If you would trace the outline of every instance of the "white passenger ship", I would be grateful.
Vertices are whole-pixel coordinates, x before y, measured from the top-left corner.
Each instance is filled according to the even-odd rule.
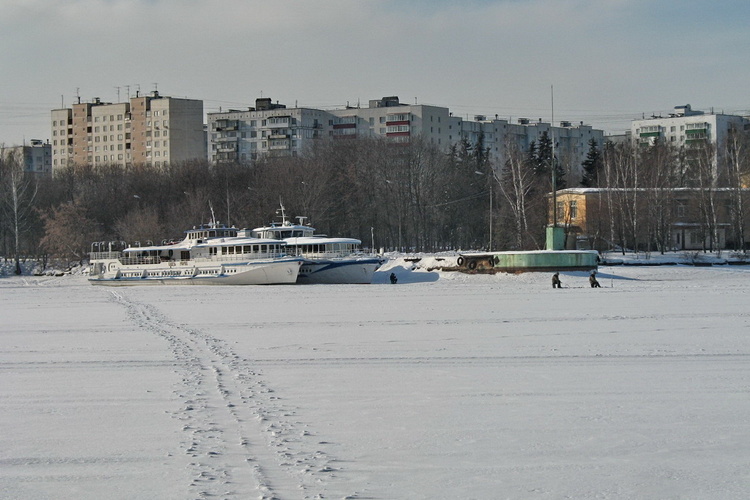
[[[277,212],[281,220],[268,226],[252,229],[252,237],[269,238],[286,241],[288,254],[303,258],[297,280],[297,284],[371,284],[375,271],[383,264],[383,259],[377,255],[367,254],[361,250],[361,241],[353,238],[328,237],[320,234],[316,235],[314,228],[303,224],[305,217],[298,217],[300,224],[292,224],[286,217],[283,205]]]
[[[112,242],[92,243],[90,276],[89,280],[92,284],[113,285],[167,284],[254,285],[271,284],[292,284],[296,282],[302,258],[288,255],[285,242],[274,239],[246,237],[236,228],[211,223],[186,231],[185,239],[177,243],[147,246],[129,246]]]

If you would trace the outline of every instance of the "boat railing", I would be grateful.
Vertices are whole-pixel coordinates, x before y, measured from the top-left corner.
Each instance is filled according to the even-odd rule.
[[[286,253],[282,252],[272,252],[270,253],[251,253],[229,254],[224,254],[216,256],[204,257],[197,257],[193,259],[198,262],[228,262],[249,261],[281,258],[290,256]]]
[[[162,259],[158,256],[130,256],[126,257],[124,256],[119,259],[121,264],[126,265],[143,265],[158,264],[162,262]]]
[[[122,255],[121,252],[112,251],[112,252],[106,251],[108,252],[89,252],[90,260],[111,260],[118,259]]]
[[[177,259],[168,259],[164,257],[151,255],[146,256],[130,254],[119,252],[90,252],[90,260],[118,260],[123,265],[152,265],[157,264],[180,265],[188,265],[189,260]],[[272,253],[259,253],[245,254],[225,255],[201,257],[193,257],[192,262],[211,262],[215,263],[228,262],[235,262],[282,258],[288,256],[288,254],[280,252]]]

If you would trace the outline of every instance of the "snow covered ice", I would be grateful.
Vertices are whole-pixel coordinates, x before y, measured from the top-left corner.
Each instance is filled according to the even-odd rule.
[[[397,259],[378,271],[374,285],[231,287],[93,287],[81,276],[0,278],[0,499],[193,499],[197,498],[258,499],[557,499],[642,498],[741,499],[750,496],[750,345],[748,341],[750,266],[601,267],[598,277],[602,289],[589,289],[586,272],[561,273],[563,290],[551,289],[551,273],[479,275],[427,271]],[[391,270],[400,277],[397,286],[387,283]]]

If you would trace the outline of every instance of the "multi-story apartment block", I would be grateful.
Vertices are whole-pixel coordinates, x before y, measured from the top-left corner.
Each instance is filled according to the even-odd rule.
[[[717,114],[694,110],[688,105],[674,107],[675,111],[667,117],[655,116],[631,122],[631,136],[638,145],[653,145],[657,140],[679,147],[691,146],[708,142],[716,146],[720,146],[725,142],[730,130],[735,129],[742,130],[749,122],[746,118],[736,115]]]
[[[46,143],[40,140],[34,139],[28,144],[3,148],[3,155],[7,156],[16,155],[16,159],[22,164],[24,172],[31,173],[37,175],[47,175],[51,174],[52,168],[52,149],[49,142]]]
[[[269,98],[256,100],[256,106],[245,111],[233,110],[208,114],[208,157],[212,162],[252,160],[264,155],[298,155],[316,139],[345,140],[360,137],[378,137],[400,142],[409,142],[418,137],[446,151],[464,139],[474,146],[481,140],[489,152],[496,169],[501,168],[506,158],[508,140],[512,140],[524,151],[546,131],[554,139],[558,149],[558,156],[566,165],[572,175],[580,175],[580,165],[587,155],[589,139],[595,139],[600,147],[604,141],[604,132],[582,124],[573,126],[570,122],[561,122],[558,128],[547,123],[520,119],[515,125],[498,118],[488,120],[485,116],[475,116],[473,121],[455,116],[447,108],[439,106],[401,103],[396,95],[370,101],[367,108],[351,107],[326,111],[306,108],[287,109],[283,104],[273,104]]]
[[[726,142],[733,130],[740,131],[750,128],[750,119],[737,115],[717,114],[694,110],[688,105],[676,106],[673,113],[666,117],[654,116],[631,122],[631,137],[636,145],[645,146],[661,142],[686,150],[708,144],[713,147],[713,165],[715,177],[719,175],[718,168]]]
[[[418,136],[440,147],[446,147],[450,145],[451,129],[451,115],[448,108],[429,105],[409,105],[400,103],[398,97],[391,96],[376,100],[370,100],[368,108],[352,107],[328,111],[332,116],[330,136],[336,140],[357,137],[382,137],[390,139],[396,142],[409,142],[414,138]]]
[[[105,103],[96,98],[92,103],[76,103],[70,108],[52,110],[52,170],[73,164],[120,165],[144,164],[159,167],[175,162],[205,157],[205,135],[203,131],[203,101],[160,96],[156,91],[147,96],[136,95],[124,103]]]
[[[208,159],[215,163],[254,160],[261,156],[295,156],[309,146],[313,140],[324,136],[324,129],[330,120],[330,115],[325,111],[307,108],[299,108],[287,109],[285,105],[274,103],[268,98],[256,99],[256,107],[245,110],[230,110],[222,112],[208,113]]]
[[[528,151],[532,143],[539,144],[545,134],[555,145],[555,155],[565,170],[568,184],[576,184],[580,178],[582,171],[581,165],[588,153],[590,142],[593,138],[599,148],[604,144],[604,132],[582,123],[575,125],[568,121],[560,121],[558,127],[541,120],[533,121],[527,118],[519,118],[515,124],[496,116],[493,120],[478,114],[473,121],[459,119],[456,125],[461,138],[465,138],[473,145],[478,144],[481,136],[483,145],[488,151],[496,169],[501,169],[508,158],[508,146],[514,143],[522,153]]]

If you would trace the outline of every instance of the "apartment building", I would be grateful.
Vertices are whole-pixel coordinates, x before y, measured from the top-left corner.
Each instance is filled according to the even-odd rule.
[[[330,130],[331,115],[325,111],[308,108],[296,108],[288,109],[285,105],[272,102],[270,98],[256,99],[256,105],[245,110],[231,110],[207,114],[208,144],[207,158],[213,163],[255,160],[261,156],[295,156],[311,145],[311,141],[325,136],[325,130]]]
[[[508,140],[514,141],[524,151],[545,132],[555,139],[559,157],[570,170],[571,176],[580,175],[580,165],[587,155],[589,140],[594,138],[600,146],[604,141],[604,132],[585,125],[573,125],[569,122],[561,122],[557,127],[545,122],[520,119],[515,124],[496,116],[493,120],[479,114],[470,120],[454,116],[447,107],[400,103],[398,96],[387,96],[380,99],[370,100],[367,107],[347,107],[341,109],[321,110],[306,108],[288,108],[267,98],[256,100],[256,106],[247,110],[232,110],[208,114],[208,157],[212,162],[253,160],[261,156],[294,156],[301,153],[315,139],[342,140],[367,137],[386,138],[395,142],[409,142],[418,137],[446,151],[464,139],[474,146],[481,140],[488,150],[496,168],[501,168],[506,158]]]
[[[46,175],[50,175],[52,171],[52,151],[51,144],[42,140],[32,139],[29,144],[7,147],[3,148],[2,153],[6,158],[14,154],[17,160],[23,165],[24,172],[30,173],[41,176]]]
[[[669,144],[677,148],[689,150],[709,143],[713,148],[713,162],[715,178],[719,175],[718,167],[726,142],[733,130],[747,130],[750,126],[750,121],[746,117],[694,110],[688,104],[674,107],[674,112],[665,117],[661,116],[653,116],[631,122],[631,139],[636,145],[643,146],[653,145],[658,142]]]
[[[203,129],[203,101],[162,96],[155,91],[146,96],[137,95],[122,103],[105,103],[96,97],[92,102],[76,103],[72,107],[52,110],[52,169],[61,168],[71,164],[112,165],[126,166],[136,164],[158,167],[175,162],[205,157],[205,135]]]

